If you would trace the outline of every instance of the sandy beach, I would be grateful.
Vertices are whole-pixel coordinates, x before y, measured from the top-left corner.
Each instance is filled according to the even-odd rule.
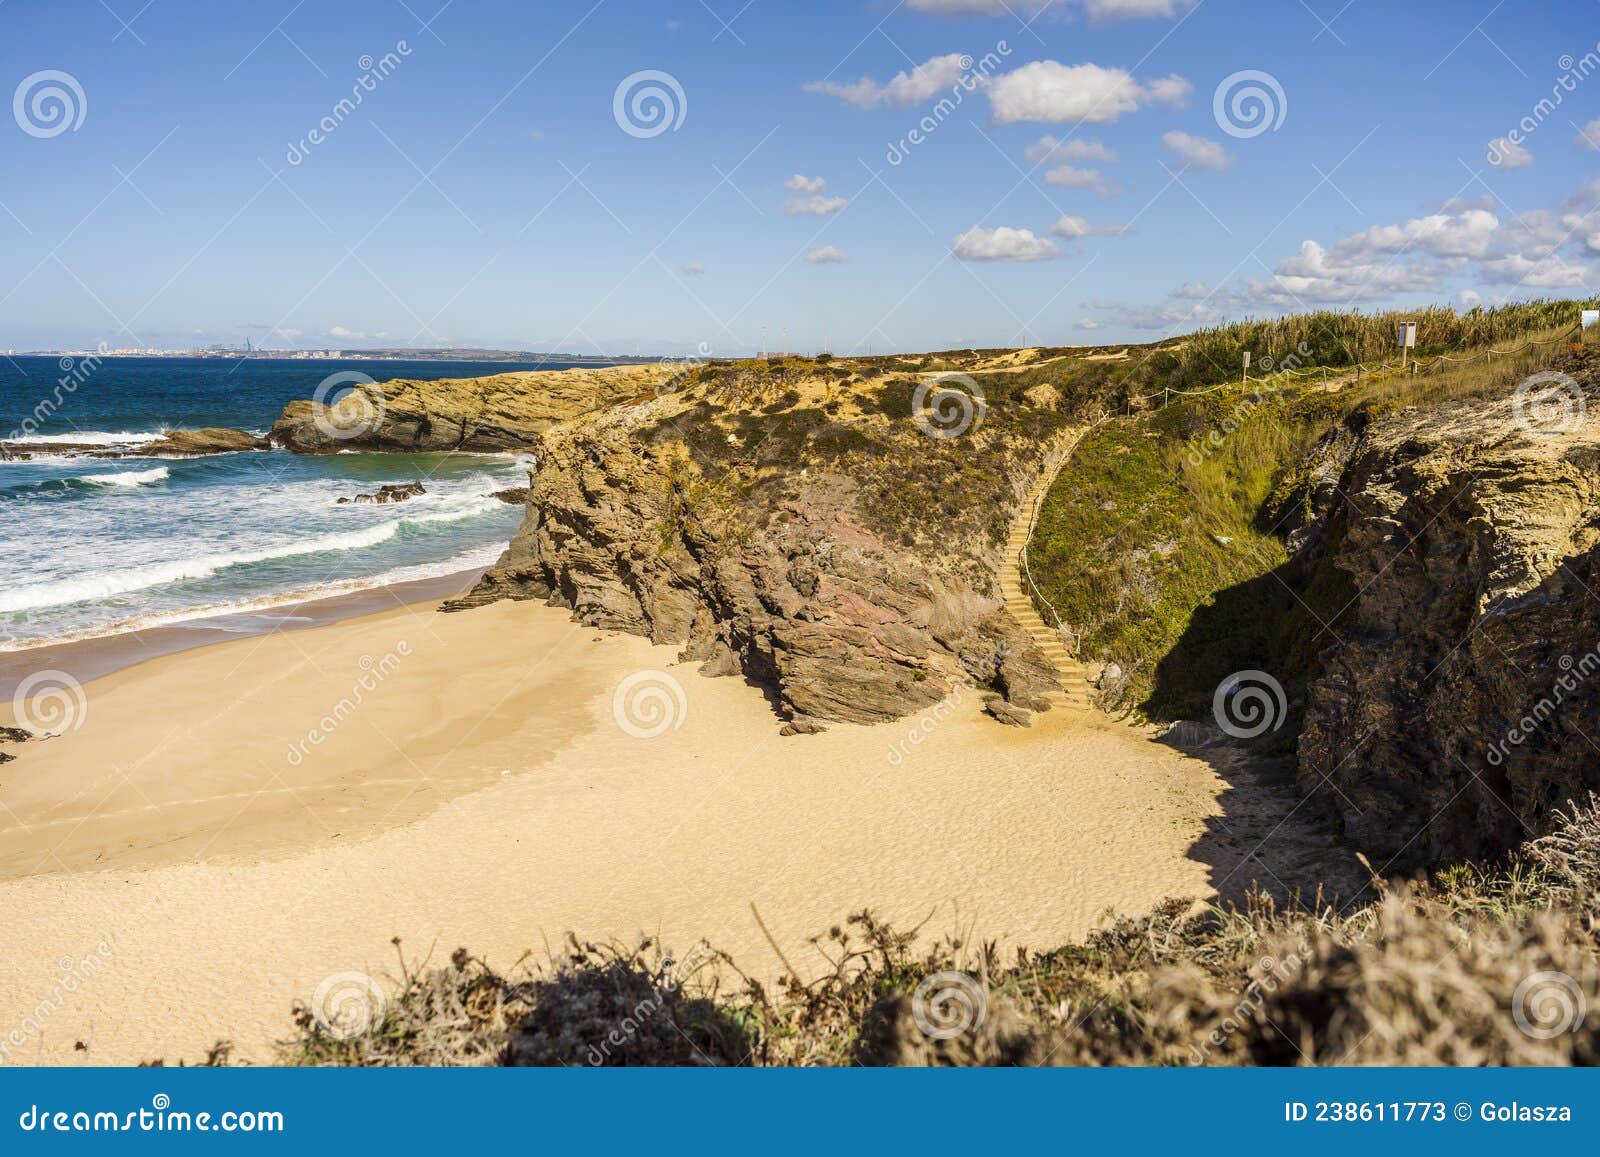
[[[288,1031],[290,1004],[336,971],[392,972],[396,935],[412,958],[465,946],[504,966],[573,932],[600,938],[652,933],[681,946],[706,938],[758,974],[780,966],[750,912],[753,903],[795,965],[806,968],[806,939],[866,905],[895,920],[1043,948],[1090,930],[1110,907],[1134,913],[1169,895],[1207,895],[1214,866],[1194,854],[1224,786],[1214,771],[1129,727],[1085,711],[1053,710],[1029,729],[1005,728],[980,714],[977,694],[959,692],[933,717],[784,738],[762,694],[738,678],[704,679],[666,647],[573,624],[564,611],[518,602],[441,616],[426,602],[302,631],[272,633],[163,656],[86,683],[78,729],[15,749],[19,758],[0,769],[0,898],[9,934],[0,959],[0,1036],[19,1026],[4,1058],[11,1063],[122,1063],[195,1058],[220,1039],[260,1062]],[[618,713],[618,686],[642,693]]]

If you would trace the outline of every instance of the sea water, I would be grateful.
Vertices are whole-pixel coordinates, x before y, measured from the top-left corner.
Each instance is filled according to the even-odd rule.
[[[523,509],[491,497],[496,490],[527,484],[526,466],[513,455],[343,453],[308,457],[277,450],[187,458],[93,458],[79,454],[0,461],[0,651],[261,609],[302,598],[454,573],[492,564],[520,523]],[[136,445],[171,429],[224,426],[264,433],[288,401],[310,397],[329,375],[350,369],[383,379],[461,377],[570,365],[414,361],[182,358],[101,358],[67,392],[58,385],[74,369],[57,357],[0,357],[0,440],[68,440],[108,447]],[[388,483],[423,482],[426,494],[395,505],[338,503]],[[39,402],[53,399],[41,424]]]

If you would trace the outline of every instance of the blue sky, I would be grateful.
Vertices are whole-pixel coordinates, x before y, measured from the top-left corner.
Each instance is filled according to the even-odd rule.
[[[1146,340],[1226,318],[1307,308],[1594,295],[1600,284],[1600,6],[1595,3],[1145,0],[580,0],[533,4],[485,0],[233,0],[0,0],[0,89],[14,97],[0,136],[0,349],[237,344],[320,347],[473,345],[593,353],[746,353],[761,346],[854,351]],[[631,112],[624,80],[639,74],[672,105],[667,124]]]

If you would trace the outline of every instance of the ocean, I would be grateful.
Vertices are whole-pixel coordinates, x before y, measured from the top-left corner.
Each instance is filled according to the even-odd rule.
[[[526,484],[527,470],[511,455],[341,453],[313,458],[275,450],[189,458],[100,459],[63,454],[0,462],[0,652],[163,625],[205,622],[318,596],[449,574],[491,564],[519,525],[523,509],[490,497],[494,491]],[[288,401],[310,397],[327,375],[353,369],[377,379],[463,377],[574,364],[285,359],[113,358],[81,362],[51,357],[0,358],[0,441],[73,440],[110,446],[149,441],[167,429],[224,426],[264,433]],[[421,480],[427,493],[397,505],[338,504],[339,498]],[[44,399],[53,411],[37,420]]]

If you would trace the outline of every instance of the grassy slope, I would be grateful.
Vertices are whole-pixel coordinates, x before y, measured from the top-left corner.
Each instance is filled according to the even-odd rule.
[[[1373,373],[1329,392],[1316,380],[1254,396],[1235,388],[1178,400],[1158,410],[1104,424],[1087,437],[1051,488],[1031,547],[1035,573],[1045,596],[1077,630],[1084,658],[1119,664],[1125,676],[1108,694],[1108,703],[1161,719],[1204,717],[1217,684],[1230,673],[1252,667],[1272,670],[1291,683],[1307,671],[1350,594],[1330,567],[1308,574],[1291,565],[1283,540],[1308,498],[1313,449],[1324,439],[1395,410],[1508,387],[1566,351],[1557,343],[1506,358],[1417,377]]]

